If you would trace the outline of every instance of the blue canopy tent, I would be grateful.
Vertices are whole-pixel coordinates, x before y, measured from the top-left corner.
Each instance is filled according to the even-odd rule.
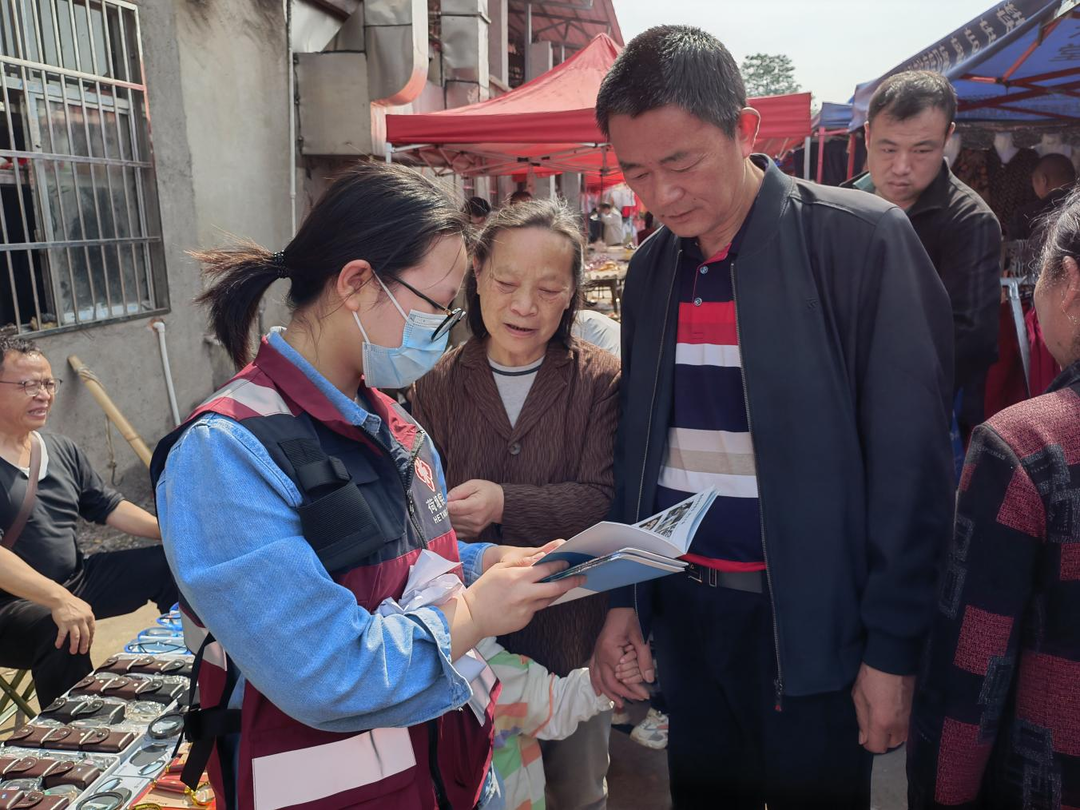
[[[1062,127],[1080,125],[1080,4],[1077,0],[1010,0],[999,2],[976,18],[877,79],[856,86],[853,115],[849,127],[853,131],[864,126],[871,97],[883,80],[896,73],[917,69],[937,71],[950,79],[958,94],[957,123],[995,128],[1000,125]],[[1023,279],[1002,279],[1012,310],[1025,380],[1030,383],[1026,325],[1020,304],[1019,286]]]
[[[822,128],[828,131],[841,130],[847,131],[852,117],[853,109],[852,104],[843,104],[828,102],[824,102],[819,112],[812,120],[811,129],[816,132]]]
[[[805,162],[805,169],[804,176],[809,180],[811,169],[811,138],[817,136],[816,182],[822,183],[824,174],[826,139],[838,135],[847,135],[848,127],[852,113],[852,104],[841,104],[829,102],[824,102],[821,108],[811,121],[811,135],[807,139],[804,156]]]
[[[959,97],[958,122],[992,122],[1053,125],[1080,124],[1080,51],[1075,44],[1080,37],[1080,8],[1075,0],[1009,0],[1000,3],[877,79],[857,85],[849,130],[859,129],[865,123],[870,99],[879,84],[890,75],[907,70],[924,69],[939,72],[951,80]]]

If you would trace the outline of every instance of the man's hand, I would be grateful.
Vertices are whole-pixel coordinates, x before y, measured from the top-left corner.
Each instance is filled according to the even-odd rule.
[[[643,700],[649,697],[648,689],[640,683],[621,683],[616,671],[627,654],[625,648],[630,644],[636,653],[636,662],[646,682],[654,681],[654,669],[650,650],[642,635],[636,612],[631,608],[613,608],[608,612],[605,624],[597,640],[589,667],[592,684],[597,695],[604,694],[621,709],[624,699]]]
[[[51,607],[51,615],[58,628],[58,633],[55,643],[56,649],[61,649],[66,639],[69,639],[69,654],[87,654],[91,647],[95,630],[95,619],[90,605],[65,590],[61,593]]]
[[[859,743],[872,753],[882,754],[904,743],[907,738],[915,680],[914,676],[901,676],[885,673],[862,663],[852,691],[859,728]]]
[[[452,525],[459,536],[465,539],[477,538],[491,523],[502,522],[504,502],[504,493],[501,486],[490,481],[474,479],[465,482],[449,491],[448,496],[448,510]]]

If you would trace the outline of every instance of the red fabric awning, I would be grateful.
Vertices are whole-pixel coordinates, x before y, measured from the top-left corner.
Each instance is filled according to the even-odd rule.
[[[598,148],[593,156],[582,153],[581,146],[600,146],[606,141],[595,123],[595,102],[601,83],[622,49],[609,37],[601,33],[586,47],[560,65],[503,96],[463,107],[427,114],[391,114],[386,117],[387,142],[393,145],[425,147],[425,156],[452,167],[460,157],[471,156],[460,168],[464,174],[485,174],[482,164],[519,161],[524,165],[517,167],[500,166],[490,173],[509,174],[550,166],[556,171],[599,171],[604,162]],[[810,93],[750,99],[747,103],[759,111],[762,119],[758,141],[803,138],[810,133]],[[617,160],[609,148],[605,164],[614,172],[618,167]],[[578,153],[568,160],[566,154],[576,149]]]
[[[463,107],[427,114],[387,115],[387,141],[392,144],[528,143],[561,144],[601,143],[605,140],[596,125],[594,107],[600,84],[621,50],[607,34],[600,34],[586,47],[558,66],[503,96]]]
[[[811,133],[811,117],[810,113],[811,93],[800,93],[790,95],[750,98],[747,103],[761,114],[761,124],[758,135],[758,144],[765,140],[778,139],[786,140],[804,138]]]

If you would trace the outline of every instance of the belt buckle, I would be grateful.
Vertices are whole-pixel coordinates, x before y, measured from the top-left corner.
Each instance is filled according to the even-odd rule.
[[[692,563],[687,567],[687,576],[693,581],[699,583],[704,584],[704,579],[701,572],[703,567]]]

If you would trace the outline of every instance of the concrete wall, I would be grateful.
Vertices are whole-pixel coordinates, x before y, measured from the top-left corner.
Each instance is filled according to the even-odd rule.
[[[285,11],[281,0],[174,0],[180,49],[180,83],[188,112],[186,134],[192,158],[192,178],[196,203],[195,247],[211,247],[227,243],[230,235],[250,239],[274,251],[283,247],[291,237],[289,157],[290,150],[288,73]],[[280,303],[286,285],[278,284],[268,293],[262,326],[280,323],[286,316]],[[194,397],[196,401],[210,391],[202,391]]]
[[[280,0],[142,0],[139,9],[171,311],[164,316],[174,382],[182,417],[232,371],[221,350],[206,340],[205,315],[190,303],[202,288],[197,267],[184,251],[226,243],[228,234],[248,237],[276,251],[290,238],[288,82],[284,11]],[[156,339],[147,318],[43,337],[39,341],[64,384],[50,418],[49,429],[70,436],[82,446],[97,469],[110,480],[110,462],[115,462],[115,482],[129,497],[140,498],[148,493],[147,473],[125,441],[113,429],[111,452],[107,444],[105,415],[67,365],[66,358],[73,353],[95,371],[120,409],[150,446],[173,427]],[[270,324],[285,318],[281,305],[270,304],[263,319]]]

